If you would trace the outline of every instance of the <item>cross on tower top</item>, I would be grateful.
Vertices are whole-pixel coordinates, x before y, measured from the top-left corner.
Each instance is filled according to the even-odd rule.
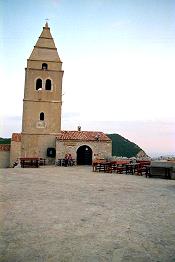
[[[47,18],[46,17],[45,22],[46,20],[45,27],[48,27],[48,23],[49,19]]]

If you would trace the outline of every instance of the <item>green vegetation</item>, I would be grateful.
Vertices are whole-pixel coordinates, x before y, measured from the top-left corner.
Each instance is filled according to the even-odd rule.
[[[115,156],[131,157],[135,157],[140,150],[142,150],[139,146],[132,142],[127,139],[126,139],[118,134],[107,134],[107,135],[112,141],[112,155]]]
[[[11,144],[11,138],[1,138],[0,136],[0,144]]]

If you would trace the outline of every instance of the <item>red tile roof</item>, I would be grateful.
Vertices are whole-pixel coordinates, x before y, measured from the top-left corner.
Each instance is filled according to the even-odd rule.
[[[97,141],[97,137],[99,141],[111,141],[111,139],[106,135],[102,132],[92,131],[61,131],[56,137],[57,140],[73,140],[90,141]],[[12,136],[12,141],[19,142],[21,142],[21,133],[13,133]]]
[[[13,133],[12,136],[12,141],[19,142],[21,142],[21,133]]]
[[[111,141],[111,139],[106,135],[102,132],[92,131],[61,131],[56,137],[57,140],[73,140],[90,141],[98,141],[96,140],[103,141]]]

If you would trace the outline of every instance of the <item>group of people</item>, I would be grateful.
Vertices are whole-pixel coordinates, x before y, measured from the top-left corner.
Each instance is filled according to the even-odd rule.
[[[65,154],[64,162],[64,166],[67,167],[68,166],[72,166],[73,165],[73,161],[72,156],[71,154]]]

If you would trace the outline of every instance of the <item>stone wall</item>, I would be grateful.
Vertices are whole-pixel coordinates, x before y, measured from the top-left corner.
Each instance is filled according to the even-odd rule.
[[[0,168],[6,168],[10,166],[10,145],[1,144],[0,147]]]
[[[14,162],[19,158],[21,157],[21,133],[14,133],[12,134],[11,143],[10,158],[10,167],[12,167]]]
[[[11,141],[11,145],[10,160],[10,167],[13,167],[13,163],[18,159],[21,157],[21,141]]]
[[[67,154],[69,153],[73,156],[71,157],[75,159],[77,158],[77,151],[80,146],[85,146],[83,145],[89,146],[92,150],[92,155],[93,159],[97,157],[100,158],[102,158],[113,155],[112,154],[112,142],[110,141],[87,141],[63,141],[57,140],[56,143],[56,159],[60,159],[64,158],[65,154]]]

